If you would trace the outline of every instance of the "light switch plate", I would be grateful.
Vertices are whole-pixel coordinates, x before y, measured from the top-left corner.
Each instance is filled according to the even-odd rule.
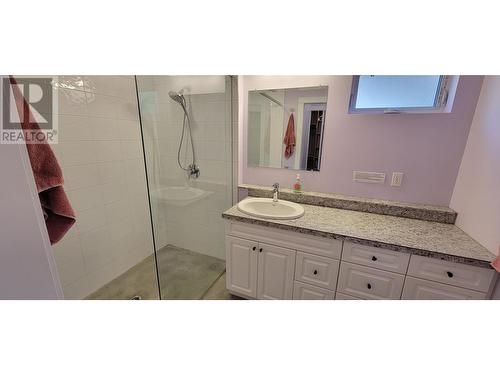
[[[404,174],[401,172],[393,172],[392,176],[391,185],[392,186],[396,187],[400,187],[402,183],[403,177]]]

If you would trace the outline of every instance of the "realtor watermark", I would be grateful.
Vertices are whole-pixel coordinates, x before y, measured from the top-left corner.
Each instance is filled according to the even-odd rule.
[[[54,144],[58,143],[58,101],[53,88],[57,86],[57,77],[43,77],[29,76],[17,77],[13,80],[5,76],[1,78],[0,103],[1,109],[0,144],[18,144],[22,143],[29,144],[43,143]]]

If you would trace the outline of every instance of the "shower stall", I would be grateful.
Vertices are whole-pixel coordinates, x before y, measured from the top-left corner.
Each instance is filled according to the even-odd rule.
[[[54,146],[68,184],[68,195],[76,207],[77,224],[54,250],[65,297],[77,299],[221,299],[232,298],[225,290],[225,265],[224,224],[221,213],[235,202],[237,193],[235,156],[237,152],[237,78],[229,76],[104,76],[84,77],[59,77],[58,95],[62,112],[59,118],[60,144]],[[85,177],[77,173],[100,175],[99,183],[89,186],[81,182]],[[82,137],[83,131],[78,126],[91,127],[90,135]],[[71,154],[78,146],[86,156]]]

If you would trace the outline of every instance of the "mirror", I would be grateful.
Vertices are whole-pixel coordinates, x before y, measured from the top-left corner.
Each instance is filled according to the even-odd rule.
[[[328,90],[328,86],[248,91],[248,167],[262,167],[283,168],[300,170],[319,171],[321,162],[322,146],[325,122]]]

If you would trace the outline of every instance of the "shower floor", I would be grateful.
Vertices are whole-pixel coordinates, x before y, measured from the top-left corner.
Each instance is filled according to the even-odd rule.
[[[228,293],[225,287],[225,262],[220,259],[173,246],[168,245],[161,249],[157,253],[162,299],[181,299],[185,300],[210,299],[217,299],[224,300],[237,298]],[[158,299],[158,291],[155,270],[155,263],[154,256],[152,255],[87,297],[87,299],[103,299],[107,300],[120,299],[130,299],[138,295],[141,299]]]

